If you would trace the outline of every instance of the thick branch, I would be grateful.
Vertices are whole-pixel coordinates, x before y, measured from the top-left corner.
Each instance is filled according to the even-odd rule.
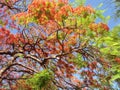
[[[0,55],[7,54],[9,55],[13,55],[13,53],[9,51],[4,50],[0,50]]]
[[[30,58],[38,62],[38,63],[42,63],[42,61],[34,56],[33,56],[29,54],[28,54],[23,57],[28,58]]]
[[[13,56],[12,56],[11,60],[8,61],[7,65],[4,65],[0,71],[0,83],[2,81],[1,76],[2,78],[3,73],[8,70],[11,66],[15,65],[14,62],[14,60],[18,57],[20,57],[18,56],[22,53],[18,53],[16,54]],[[0,54],[10,54],[8,55],[12,54],[8,51],[4,52],[6,51],[2,52],[4,51],[1,51]]]
[[[32,68],[25,66],[21,64],[15,63],[9,63],[9,64],[0,70],[0,83],[3,79],[2,76],[4,72],[10,68],[12,66],[18,65],[19,66],[23,67],[36,73],[39,71],[37,71],[32,69]]]
[[[15,63],[15,65],[21,66],[25,68],[34,72],[37,73],[38,71],[32,69],[32,68],[22,65],[24,64]]]

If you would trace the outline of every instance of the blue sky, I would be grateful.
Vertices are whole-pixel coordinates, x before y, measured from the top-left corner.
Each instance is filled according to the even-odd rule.
[[[111,1],[113,0],[85,0],[87,1],[86,4],[89,5],[90,5],[95,8],[101,3],[103,3],[103,5],[100,9],[104,10],[105,9],[107,10],[104,12],[104,16],[111,16],[110,20],[108,21],[108,25],[111,29],[115,26],[120,25],[120,19],[116,20],[115,19],[113,16],[114,16],[115,8],[115,4]]]
[[[111,17],[109,21],[108,20],[108,25],[111,30],[114,26],[120,25],[120,19],[115,20],[114,16],[115,10],[115,3],[114,5],[113,0],[86,0],[86,5],[90,5],[95,8],[97,8],[100,3],[103,3],[103,6],[99,9],[102,10],[107,10],[104,12],[104,16],[110,16]],[[73,1],[75,0],[71,0],[69,1]]]

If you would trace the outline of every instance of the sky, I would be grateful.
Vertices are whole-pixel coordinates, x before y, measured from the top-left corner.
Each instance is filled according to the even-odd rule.
[[[115,26],[120,25],[120,19],[115,20],[114,16],[115,8],[115,4],[111,1],[113,0],[85,0],[87,1],[86,4],[89,5],[90,5],[95,8],[101,3],[103,3],[103,6],[99,9],[106,10],[104,13],[104,16],[110,16],[111,17],[109,21],[108,20],[108,25],[110,28],[111,29]]]
[[[115,9],[115,5],[112,1],[114,0],[86,0],[86,5],[90,5],[94,8],[97,8],[100,3],[103,3],[103,6],[99,9],[102,10],[107,10],[102,14],[105,16],[110,16],[110,20],[108,20],[108,25],[111,30],[114,26],[120,25],[120,19],[119,17],[116,21],[114,17]],[[69,1],[73,1],[75,0],[71,0]]]

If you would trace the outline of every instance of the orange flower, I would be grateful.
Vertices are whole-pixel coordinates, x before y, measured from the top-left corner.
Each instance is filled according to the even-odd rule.
[[[106,24],[102,23],[99,23],[100,28],[102,28],[107,31],[109,30],[109,28]]]
[[[120,58],[116,57],[115,60],[116,62],[120,63]]]
[[[89,28],[94,31],[97,31],[98,27],[99,26],[95,23],[91,23],[90,25],[89,23]]]
[[[59,4],[60,3],[68,4],[68,0],[58,0]]]
[[[96,12],[95,11],[91,6],[86,6],[86,8],[87,12],[92,13]]]
[[[109,29],[109,28],[106,24],[102,23],[97,23],[99,24],[94,23],[90,23],[92,24],[89,24],[89,28],[94,31],[96,32],[97,31],[100,29],[99,33],[100,32],[102,31],[100,30],[104,30],[108,31]]]
[[[78,15],[80,15],[84,12],[86,12],[90,14],[90,13],[94,13],[96,11],[90,6],[85,6],[87,7],[83,6],[79,6],[79,7],[74,8],[74,13]]]

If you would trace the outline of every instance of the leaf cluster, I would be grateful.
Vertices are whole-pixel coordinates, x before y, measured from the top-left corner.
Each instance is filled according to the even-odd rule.
[[[47,69],[48,70],[42,70],[41,72],[37,73],[31,78],[27,80],[27,83],[32,86],[33,90],[47,90],[44,88],[49,88],[49,85],[52,83],[50,83],[53,78],[53,72],[51,72],[51,71]]]

